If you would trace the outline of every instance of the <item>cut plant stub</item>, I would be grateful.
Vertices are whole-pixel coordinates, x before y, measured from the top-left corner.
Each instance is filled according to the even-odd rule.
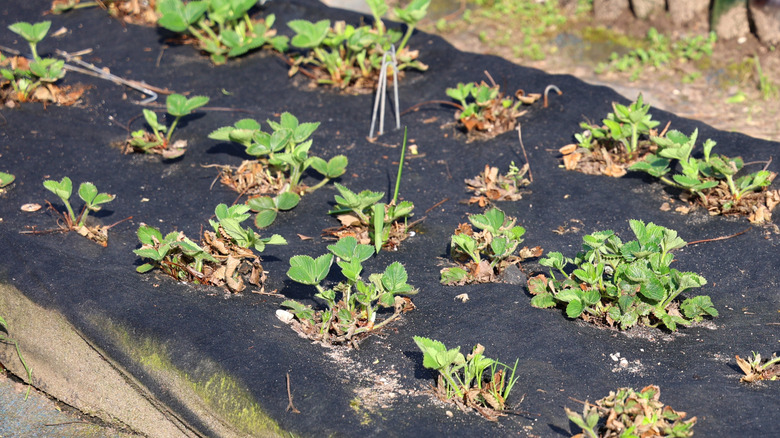
[[[451,238],[450,251],[452,259],[459,265],[455,267],[447,267],[441,270],[441,283],[448,285],[461,285],[473,283],[485,283],[502,281],[504,273],[511,266],[519,267],[520,262],[528,258],[538,257],[542,255],[542,248],[536,247],[531,249],[524,247],[518,251],[518,247],[523,241],[522,237],[525,233],[525,228],[515,225],[516,219],[507,216],[500,209],[492,207],[483,214],[476,214],[469,217],[470,224],[460,224]],[[475,231],[472,227],[476,227],[480,231]]]
[[[767,380],[774,381],[780,379],[780,358],[775,354],[763,361],[759,353],[753,352],[752,358],[743,359],[738,355],[736,355],[736,363],[745,375],[739,380],[746,383],[750,383],[763,380]]]
[[[519,170],[512,161],[508,172],[503,175],[499,174],[499,168],[486,165],[484,171],[474,178],[466,179],[467,189],[475,194],[467,201],[471,204],[476,204],[483,208],[491,204],[496,201],[514,201],[522,199],[523,194],[520,189],[530,184],[530,180],[524,176],[528,173],[529,167],[527,163]]]

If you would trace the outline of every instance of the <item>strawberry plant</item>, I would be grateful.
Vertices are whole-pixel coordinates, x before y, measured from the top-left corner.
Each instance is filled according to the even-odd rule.
[[[340,235],[347,233],[357,235],[362,242],[372,242],[377,253],[385,246],[396,250],[400,242],[408,237],[408,225],[407,220],[412,214],[414,207],[413,203],[408,201],[394,202],[387,204],[378,201],[385,197],[385,193],[365,190],[358,193],[353,192],[346,187],[336,183],[339,194],[335,196],[336,206],[329,214],[336,214],[344,226],[334,231],[328,229],[329,234]]]
[[[519,90],[516,98],[505,95],[495,83],[491,86],[484,82],[460,83],[454,88],[450,88],[446,90],[447,95],[458,102],[455,106],[459,109],[455,116],[465,130],[470,139],[479,138],[491,138],[508,131],[513,130],[516,124],[516,119],[524,113],[520,108],[523,103],[532,103],[539,99],[542,95],[536,94],[525,96]]]
[[[461,266],[444,268],[441,272],[441,283],[449,285],[459,285],[471,283],[495,282],[510,265],[516,265],[525,258],[541,255],[541,249],[537,247],[531,250],[524,248],[517,254],[514,254],[523,241],[522,237],[525,233],[525,228],[515,225],[516,219],[506,216],[504,212],[494,207],[489,209],[483,214],[476,214],[469,217],[470,224],[461,224],[451,238],[451,257]],[[475,231],[472,227],[476,227],[479,231]]]
[[[321,123],[300,123],[296,117],[285,111],[278,122],[267,120],[272,132],[264,132],[257,121],[250,119],[243,119],[230,126],[219,128],[208,135],[211,139],[234,142],[243,146],[246,153],[257,158],[243,162],[239,169],[224,168],[222,182],[241,193],[260,194],[290,192],[300,194],[314,191],[329,181],[342,175],[349,161],[344,155],[338,155],[327,161],[321,158],[308,155],[313,142],[310,137]],[[309,188],[300,182],[305,172],[310,167],[325,177],[317,184]],[[284,201],[284,205],[289,207],[290,202]]]
[[[283,245],[287,243],[285,239],[277,234],[263,239],[252,228],[242,228],[241,223],[250,217],[248,206],[239,204],[229,207],[220,203],[215,210],[216,220],[209,220],[213,230],[204,232],[200,245],[189,239],[181,232],[171,232],[164,236],[157,228],[146,225],[140,225],[137,235],[142,244],[141,248],[134,250],[135,254],[150,261],[139,266],[136,270],[140,273],[146,273],[156,268],[179,281],[218,286],[224,286],[228,291],[237,293],[246,289],[245,280],[251,284],[260,287],[260,292],[264,292],[264,283],[267,275],[254,251],[263,252],[267,245]]]
[[[368,0],[368,4],[374,18],[374,26],[353,26],[341,21],[333,23],[329,20],[321,20],[315,23],[305,20],[292,20],[287,24],[295,33],[289,44],[300,51],[294,54],[291,62],[290,77],[300,71],[322,84],[328,84],[342,89],[350,87],[357,90],[366,89],[373,89],[379,75],[383,56],[390,51],[392,46],[400,41],[396,51],[397,67],[399,71],[410,68],[426,71],[427,66],[418,60],[418,52],[409,50],[406,45],[418,22],[426,15],[430,0],[413,0],[404,8],[394,8],[395,13],[407,26],[406,34],[385,27],[382,18],[389,9],[384,0]]]
[[[750,383],[762,380],[775,380],[780,379],[780,358],[774,354],[769,358],[763,361],[760,353],[752,352],[752,358],[742,359],[738,354],[736,357],[737,364],[745,375],[739,381]]]
[[[587,321],[626,329],[638,324],[653,326],[662,325],[675,332],[678,324],[686,325],[703,320],[704,316],[719,316],[709,296],[697,296],[688,298],[681,302],[676,300],[679,295],[706,284],[705,278],[693,272],[681,272],[670,267],[674,257],[671,251],[684,247],[687,243],[678,236],[676,231],[651,223],[646,224],[638,220],[631,220],[630,225],[636,239],[625,243],[611,231],[600,231],[583,237],[583,250],[573,259],[565,257],[559,252],[550,252],[547,257],[540,260],[540,264],[550,268],[549,275],[540,274],[528,279],[528,288],[533,297],[530,305],[540,308],[563,306],[569,318],[581,318]],[[574,268],[569,274],[566,269],[572,264]]]
[[[357,193],[353,192],[343,185],[335,184],[339,194],[335,196],[336,206],[328,213],[336,215],[342,224],[339,228],[325,230],[325,233],[338,237],[346,235],[356,236],[362,244],[372,242],[377,254],[383,248],[396,250],[402,241],[409,237],[409,230],[414,224],[408,225],[408,218],[413,216],[414,203],[407,201],[398,202],[399,192],[406,148],[407,132],[405,128],[393,199],[389,204],[378,202],[386,195],[382,192],[374,192],[367,190]]]
[[[224,64],[228,58],[237,57],[264,46],[270,46],[281,53],[287,50],[288,37],[276,36],[276,31],[272,29],[275,19],[273,14],[266,17],[264,21],[255,21],[250,18],[248,12],[258,2],[254,0],[205,0],[184,2],[180,0],[158,0],[157,9],[160,15],[158,25],[176,33],[187,33],[196,38],[199,48],[209,54],[214,64]]]
[[[356,348],[360,340],[399,318],[401,314],[415,308],[408,297],[419,292],[407,283],[407,274],[405,268],[398,262],[391,263],[382,273],[370,274],[366,282],[361,275],[363,268],[362,263],[373,255],[374,250],[370,245],[359,244],[354,237],[344,237],[334,244],[328,246],[329,254],[325,254],[315,259],[305,255],[295,255],[290,260],[290,268],[286,275],[295,282],[316,287],[317,293],[313,296],[325,302],[327,308],[323,310],[316,310],[297,301],[287,300],[282,303],[297,319],[293,324],[294,329],[308,338],[327,344],[348,344]],[[329,289],[321,285],[330,270],[335,256],[345,280]],[[394,310],[393,314],[379,321],[380,308],[390,308]]]
[[[115,195],[111,195],[106,193],[99,193],[95,185],[90,182],[84,182],[79,186],[78,193],[84,204],[78,215],[76,215],[69,201],[72,194],[72,181],[67,177],[63,177],[61,181],[49,180],[44,181],[43,185],[48,190],[52,192],[61,199],[67,211],[65,214],[55,210],[63,219],[65,225],[61,225],[61,229],[67,231],[73,230],[86,237],[104,246],[107,244],[107,227],[87,225],[87,218],[90,212],[96,212],[100,210],[103,205],[115,199]]]
[[[38,55],[37,45],[47,34],[51,25],[50,20],[36,23],[18,22],[8,26],[10,30],[25,39],[28,43],[32,56],[32,61],[22,57],[16,57],[8,59],[4,58],[0,54],[0,65],[11,68],[0,68],[0,73],[3,82],[0,82],[0,87],[9,85],[13,91],[11,99],[21,102],[25,102],[33,99],[38,89],[58,81],[65,76],[64,61],[51,58],[43,58]],[[41,91],[45,95],[50,95],[55,93],[50,91]]]
[[[644,160],[633,164],[629,169],[646,172],[666,184],[684,191],[689,195],[688,199],[705,207],[713,214],[741,214],[750,215],[760,207],[767,211],[758,218],[754,217],[750,220],[760,222],[771,218],[771,210],[780,200],[780,194],[767,193],[771,196],[765,196],[766,189],[777,175],[767,170],[762,170],[736,177],[745,165],[740,157],[732,158],[723,155],[713,154],[712,150],[716,144],[713,140],[709,139],[703,143],[703,159],[698,159],[691,156],[698,136],[698,129],[689,136],[673,129],[664,137],[652,137],[653,142],[657,145],[657,151],[646,156]],[[678,162],[681,172],[669,176],[674,159]],[[772,202],[772,198],[777,198],[777,202]]]
[[[223,167],[221,182],[241,193],[256,195],[248,201],[249,207],[257,213],[255,224],[260,228],[269,226],[275,219],[279,211],[293,209],[299,202],[302,194],[316,190],[331,180],[344,174],[348,161],[345,155],[338,155],[327,161],[319,157],[308,155],[313,142],[310,137],[319,126],[319,122],[313,123],[309,122],[301,123],[291,114],[286,112],[281,115],[279,122],[267,120],[272,132],[264,132],[259,122],[251,119],[243,119],[230,126],[219,128],[208,135],[211,139],[235,142],[243,146],[247,154],[258,158],[245,161],[237,168]],[[322,175],[323,179],[314,186],[308,187],[301,183],[301,178],[310,167]],[[261,196],[271,193],[275,196]]]
[[[126,141],[124,150],[125,154],[133,152],[161,154],[164,159],[178,158],[186,152],[187,140],[179,140],[171,144],[171,138],[176,127],[181,118],[190,114],[196,109],[206,105],[210,99],[205,96],[196,96],[188,98],[180,94],[170,94],[166,100],[167,113],[175,118],[169,127],[159,121],[156,113],[147,109],[142,110],[147,124],[152,129],[151,133],[144,130],[139,130],[132,132],[131,137]]]
[[[643,157],[649,150],[652,144],[649,139],[656,134],[655,128],[660,122],[653,120],[649,113],[650,105],[643,102],[643,98],[640,93],[636,101],[627,106],[613,103],[613,112],[609,113],[606,118],[602,120],[603,126],[597,126],[583,121],[580,125],[585,131],[574,135],[577,144],[568,145],[560,149],[564,156],[564,165],[568,170],[579,169],[585,173],[596,174],[618,177],[626,174],[625,167],[629,164]]]
[[[583,431],[573,436],[578,438],[639,437],[671,437],[680,438],[693,436],[693,428],[697,420],[696,416],[685,421],[686,413],[677,411],[659,401],[660,391],[658,386],[650,385],[637,392],[631,388],[620,388],[616,391],[611,391],[609,396],[597,401],[594,406],[586,401],[582,415],[565,407],[567,417]]]
[[[511,367],[496,360],[484,356],[484,347],[478,343],[466,357],[460,351],[460,347],[449,349],[441,342],[423,337],[415,336],[414,341],[423,353],[423,367],[439,372],[435,390],[438,397],[443,400],[453,402],[461,409],[471,408],[492,421],[497,421],[506,409],[506,401],[519,377],[515,377],[518,361]]]

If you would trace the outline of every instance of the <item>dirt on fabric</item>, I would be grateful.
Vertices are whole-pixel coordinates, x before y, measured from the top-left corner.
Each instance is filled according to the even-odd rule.
[[[705,35],[709,32],[708,17],[704,16],[685,26],[675,25],[666,12],[657,13],[647,19],[639,19],[627,11],[611,22],[598,23],[591,13],[575,14],[575,1],[559,1],[561,12],[568,17],[564,29],[553,29],[533,41],[539,41],[546,55],[540,61],[517,55],[517,45],[495,42],[512,31],[512,43],[523,42],[522,29],[509,27],[500,20],[486,19],[480,16],[478,7],[465,0],[441,0],[432,2],[432,11],[420,26],[422,30],[440,35],[461,51],[497,55],[524,66],[537,68],[551,74],[570,74],[591,84],[609,86],[633,101],[640,92],[650,104],[683,117],[700,120],[721,130],[739,132],[756,137],[775,141],[780,140],[780,95],[764,101],[758,87],[758,76],[752,63],[753,56],[757,56],[763,72],[773,84],[780,84],[780,52],[761,44],[753,34],[742,39],[728,40],[718,39],[711,57],[695,62],[676,64],[659,69],[647,68],[636,81],[631,81],[630,73],[608,72],[596,74],[594,70],[598,62],[607,62],[613,50],[622,49],[607,37],[582,37],[589,30],[596,29],[595,35],[624,35],[635,40],[643,39],[651,27],[675,40],[684,35]],[[442,31],[437,30],[436,21],[443,18],[452,27]],[[682,79],[691,74],[699,78],[687,84]],[[471,10],[471,23],[462,19],[467,9]],[[387,3],[406,4],[407,0],[392,0]],[[726,102],[730,98],[743,101],[734,103]],[[495,78],[499,85],[506,78]],[[607,28],[609,32],[603,32],[599,27]]]

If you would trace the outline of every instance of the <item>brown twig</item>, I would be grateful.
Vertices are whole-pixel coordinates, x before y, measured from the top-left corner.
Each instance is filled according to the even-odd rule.
[[[293,401],[293,397],[291,391],[290,375],[289,372],[286,375],[286,382],[288,398],[289,402],[285,412],[292,411],[293,413],[300,414],[300,411],[294,406]]]
[[[316,75],[308,70],[300,66],[299,65],[298,70],[299,71],[310,79],[315,80],[317,79]],[[294,61],[293,59],[282,54],[278,53],[275,52],[275,54],[283,59],[288,65],[292,66],[294,65]]]
[[[521,129],[521,124],[518,122],[516,129],[518,133],[518,136],[521,147],[525,161],[528,166],[528,170],[529,180],[532,184],[533,180],[533,177],[530,165],[524,145],[522,138]]]
[[[662,132],[659,135],[659,137],[664,137],[664,136],[668,130],[670,126],[671,122],[672,121],[668,121]]]
[[[700,243],[716,241],[724,240],[736,237],[741,235],[745,233],[751,229],[753,227],[749,227],[744,230],[735,234],[708,239],[704,239],[690,242],[687,243],[688,246]]]
[[[444,199],[438,202],[426,210],[424,213],[425,214],[429,213],[431,211],[437,207],[441,205],[449,200],[449,198],[444,198]]]
[[[484,70],[484,74],[487,76],[491,83],[493,87],[495,87],[497,86],[496,83],[490,73],[486,70]]]
[[[121,223],[132,219],[133,217],[134,216],[130,216],[126,218],[116,222],[112,224],[105,227],[103,228],[107,230],[108,230]]]

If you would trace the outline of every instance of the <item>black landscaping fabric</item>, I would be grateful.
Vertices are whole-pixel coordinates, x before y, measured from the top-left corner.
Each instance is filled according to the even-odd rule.
[[[461,82],[482,80],[486,69],[504,89],[538,92],[555,83],[565,94],[551,96],[548,109],[534,103],[520,121],[534,180],[523,200],[498,205],[527,229],[525,244],[574,256],[585,233],[613,228],[624,240],[632,238],[627,220],[634,218],[676,229],[688,242],[749,231],[735,238],[689,246],[676,252],[675,268],[701,273],[709,283],[694,293],[710,295],[721,316],[703,324],[670,333],[656,328],[618,333],[567,319],[560,309],[532,309],[526,287],[499,283],[447,288],[439,284],[439,271],[447,260],[449,237],[458,224],[480,209],[460,202],[468,197],[463,180],[477,175],[487,163],[506,171],[510,162],[523,163],[517,132],[469,144],[449,126],[454,108],[431,104],[401,117],[420,153],[407,159],[400,193],[425,220],[397,252],[383,252],[366,262],[366,273],[377,272],[395,260],[404,264],[420,293],[412,299],[418,308],[381,335],[362,342],[360,351],[342,353],[351,363],[336,362],[325,348],[301,338],[274,316],[282,299],[249,293],[227,298],[220,289],[182,284],[158,273],[137,274],[136,231],[141,221],[159,227],[163,233],[179,229],[195,240],[218,203],[232,203],[238,195],[219,183],[212,185],[217,172],[207,164],[238,164],[247,157],[240,146],[209,140],[206,134],[248,116],[262,122],[287,110],[303,121],[320,121],[311,153],[327,158],[343,152],[350,159],[346,174],[338,180],[354,190],[392,190],[402,133],[392,130],[373,144],[367,141],[373,97],[340,94],[326,88],[310,89],[302,78],[288,79],[286,64],[276,55],[257,52],[217,67],[190,46],[171,45],[160,53],[170,34],[151,28],[124,25],[97,8],[44,17],[49,1],[16,1],[0,5],[0,42],[25,51],[27,46],[6,28],[15,21],[53,20],[52,32],[65,26],[65,35],[45,38],[39,52],[94,50],[84,60],[109,68],[113,74],[177,91],[210,96],[209,107],[228,107],[237,111],[199,111],[179,125],[175,135],[191,144],[183,158],[164,163],[158,156],[124,155],[113,145],[128,135],[121,125],[141,114],[141,94],[122,86],[71,72],[63,82],[91,84],[80,106],[62,107],[27,104],[0,111],[0,170],[16,174],[16,182],[0,198],[0,277],[43,306],[57,309],[90,339],[205,435],[211,432],[197,417],[173,400],[168,387],[152,379],[145,365],[122,353],[118,340],[105,329],[105,320],[125,328],[132,339],[153,339],[164,345],[174,365],[199,378],[212,371],[202,364],[214,363],[241,382],[281,428],[298,436],[472,436],[509,435],[566,436],[572,429],[563,408],[582,409],[573,399],[593,401],[622,386],[660,385],[661,401],[698,418],[696,436],[779,436],[777,384],[741,385],[734,357],[756,351],[766,356],[778,350],[780,237],[741,218],[710,217],[700,210],[688,215],[658,209],[673,192],[637,174],[615,179],[566,171],[559,166],[558,148],[571,142],[580,121],[603,119],[614,101],[627,102],[609,88],[588,85],[571,76],[550,75],[495,57],[459,52],[438,37],[417,32],[410,42],[430,68],[426,73],[408,72],[399,89],[402,109],[424,101],[446,99],[445,89]],[[426,392],[435,379],[412,340],[414,334],[433,338],[466,352],[480,342],[488,355],[510,363],[519,357],[518,382],[508,402],[519,413],[494,423],[436,401]],[[331,183],[310,195],[261,234],[280,233],[290,245],[269,247],[261,256],[269,275],[268,289],[310,304],[314,289],[287,280],[288,258],[299,253],[317,256],[328,251],[320,230],[338,224],[328,213],[336,190]],[[76,234],[22,235],[25,228],[52,229],[55,219],[51,212],[24,213],[21,204],[48,200],[63,208],[41,182],[67,176],[75,183],[90,181],[118,198],[95,216],[106,225],[130,216],[134,218],[111,229],[106,249]],[[780,144],[731,133],[653,109],[652,117],[688,134],[698,127],[700,139],[716,139],[716,151],[754,161],[779,156]],[[315,1],[270,1],[261,13],[276,13],[280,32],[291,33],[284,23],[292,19],[343,19],[356,24],[367,17],[325,7]],[[361,387],[382,396],[382,378],[397,378],[399,385],[376,406],[357,401]],[[559,235],[552,231],[576,218],[584,224],[580,232]],[[285,373],[289,372],[297,414],[287,411]],[[629,360],[629,370],[621,369],[611,354]],[[526,272],[539,271],[538,263],[526,262]],[[143,118],[136,118],[130,128],[141,129]],[[471,300],[464,303],[454,297],[465,292]],[[780,162],[774,159],[769,168],[780,172]]]

